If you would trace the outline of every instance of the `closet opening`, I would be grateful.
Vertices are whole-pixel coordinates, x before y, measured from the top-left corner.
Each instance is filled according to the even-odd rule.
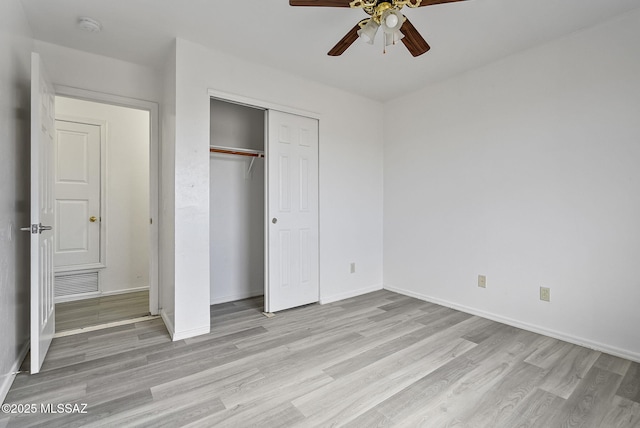
[[[262,297],[265,291],[265,136],[267,111],[263,109],[212,98],[210,104],[210,303],[214,305],[252,298],[252,305],[259,305],[261,311],[264,305]]]

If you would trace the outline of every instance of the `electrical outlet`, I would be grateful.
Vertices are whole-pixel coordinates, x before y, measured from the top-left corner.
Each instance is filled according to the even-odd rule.
[[[352,273],[352,274],[356,272],[356,263],[354,262],[353,261],[350,265],[350,273]]]
[[[543,301],[550,302],[550,288],[546,287],[540,287],[540,300]]]
[[[484,275],[478,275],[478,287],[485,288],[486,288],[486,276]]]

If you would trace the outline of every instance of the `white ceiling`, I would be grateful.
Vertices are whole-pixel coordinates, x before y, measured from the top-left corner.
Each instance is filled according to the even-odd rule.
[[[325,54],[361,19],[367,16],[362,10],[343,8],[290,7],[287,0],[44,0],[21,0],[36,39],[150,66],[161,64],[173,39],[179,37],[253,61],[384,102],[434,81],[471,69],[601,22],[640,6],[640,0],[473,0],[411,9],[406,7],[402,10],[431,46],[431,51],[414,59],[402,44],[390,47],[383,55],[380,40],[373,46],[357,41],[341,57],[330,57]],[[76,23],[79,16],[89,16],[103,23],[102,33],[84,33],[77,29]]]

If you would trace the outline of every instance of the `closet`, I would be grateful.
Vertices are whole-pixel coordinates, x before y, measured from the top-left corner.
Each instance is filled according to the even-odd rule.
[[[211,304],[233,301],[264,294],[265,278],[265,131],[266,110],[211,98],[210,105],[210,269]]]
[[[256,107],[212,97],[210,103],[210,249],[211,304],[223,303],[261,295],[265,295],[265,312],[275,312],[319,301],[319,122],[316,118],[280,110]]]

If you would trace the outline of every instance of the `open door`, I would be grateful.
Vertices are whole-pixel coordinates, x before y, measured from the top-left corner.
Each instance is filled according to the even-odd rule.
[[[25,229],[31,233],[31,288],[31,363],[30,372],[34,374],[39,372],[55,332],[54,275],[53,257],[54,251],[54,241],[52,227],[54,223],[53,167],[54,143],[54,122],[55,116],[53,88],[43,72],[40,56],[32,52],[31,76],[31,226]]]
[[[265,312],[274,312],[319,301],[319,238],[318,191],[318,120],[276,111],[268,110],[267,169],[267,276],[267,284],[265,290]]]

